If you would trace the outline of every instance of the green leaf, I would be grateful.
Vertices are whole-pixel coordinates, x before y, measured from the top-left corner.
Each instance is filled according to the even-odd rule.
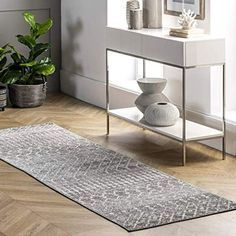
[[[23,81],[27,83],[27,82],[30,78],[31,77],[31,73],[29,73],[25,74],[25,75],[21,77],[21,81]]]
[[[4,84],[13,84],[20,80],[22,74],[21,71],[17,70],[6,70],[5,74],[4,72],[0,79],[0,81]]]
[[[10,44],[7,44],[3,46],[2,49],[6,49],[9,45]]]
[[[51,63],[51,59],[47,57],[43,58],[45,59],[40,60],[39,64],[47,64]]]
[[[21,62],[20,66],[25,67],[31,67],[37,64],[37,61],[30,61],[32,62],[22,63]]]
[[[16,54],[18,53],[13,53],[11,56],[11,57],[14,62],[14,63],[19,64],[21,62],[20,57]]]
[[[4,59],[5,58],[7,54],[11,53],[10,49],[9,51],[6,51],[0,52],[0,61]]]
[[[32,37],[36,38],[38,33],[39,27],[40,24],[38,23],[36,23],[34,28],[31,27],[30,29],[31,35]]]
[[[49,19],[43,23],[39,25],[39,28],[37,33],[37,37],[38,37],[47,33],[53,25],[53,21],[50,19]]]
[[[32,50],[30,53],[30,57],[33,61],[35,59],[43,53],[47,51],[48,51],[48,50],[51,46],[50,44],[46,43],[38,43],[40,44],[36,44],[36,45]]]
[[[40,64],[42,65],[38,65],[34,68],[36,73],[36,74],[46,76],[52,75],[55,71],[55,65],[53,64]]]
[[[24,12],[23,15],[26,22],[34,29],[35,29],[36,24],[35,17],[32,13],[28,12]]]
[[[22,59],[26,60],[23,55],[22,55],[16,50],[14,46],[10,45],[9,46],[15,53],[13,54],[17,54],[13,57],[16,57],[20,60]],[[12,58],[13,53],[11,56]],[[13,58],[11,59],[15,60]]]
[[[19,42],[25,45],[31,49],[36,45],[36,42],[34,38],[30,35],[24,35],[26,36],[20,35],[18,35],[16,36]]]
[[[6,64],[7,62],[7,58],[5,57],[1,60],[0,61],[0,72]]]
[[[0,62],[3,60],[5,60],[6,55],[12,52],[11,50],[6,50],[6,49],[8,45],[9,44],[6,45],[1,48],[0,49]]]

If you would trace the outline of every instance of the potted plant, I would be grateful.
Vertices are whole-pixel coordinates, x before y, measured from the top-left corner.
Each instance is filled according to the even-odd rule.
[[[24,45],[28,48],[28,55],[26,56],[21,53],[13,46],[9,44],[4,47],[5,53],[10,53],[5,49],[9,49],[10,51],[11,62],[6,66],[6,59],[3,60],[2,65],[2,69],[0,66],[0,82],[4,84],[8,85],[9,93],[9,97],[11,102],[13,106],[21,107],[23,108],[34,107],[42,105],[46,97],[46,85],[47,77],[51,75],[55,72],[55,65],[51,61],[50,57],[44,57],[43,54],[51,48],[50,43],[45,43],[39,42],[40,37],[46,34],[51,28],[53,24],[52,20],[50,19],[41,24],[36,22],[35,17],[32,13],[28,12],[24,12],[23,14],[25,21],[29,24],[30,28],[29,34],[25,35],[16,35],[18,42]]]
[[[7,49],[7,46],[9,45],[5,45],[5,46],[1,48],[0,46],[0,72],[2,71],[7,62],[7,54],[11,53],[11,51]],[[7,100],[6,91],[7,93],[6,88],[7,87],[0,85],[0,86],[0,110],[3,111],[4,111],[4,110],[6,106]]]

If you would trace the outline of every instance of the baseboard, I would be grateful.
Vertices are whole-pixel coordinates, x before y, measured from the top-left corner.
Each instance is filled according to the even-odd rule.
[[[105,83],[100,81],[88,78],[63,70],[61,70],[61,90],[62,92],[78,99],[105,109],[105,104],[106,99],[105,92],[106,92]],[[116,108],[129,107],[133,106],[135,100],[138,95],[129,91],[125,91],[117,87],[111,87],[110,89],[111,97],[116,99],[111,99],[110,104],[111,108],[115,107]],[[222,129],[222,123],[220,119],[216,117],[211,117],[205,114],[197,113],[193,111],[188,110],[187,115],[189,119],[211,127],[218,129]],[[236,155],[236,124],[229,121],[227,121],[226,130],[226,141],[227,139],[226,149],[227,153],[232,155]],[[201,142],[207,145],[216,149],[221,150],[222,146],[222,141],[223,140],[219,139],[212,140]]]
[[[106,108],[106,90],[105,83],[100,81],[81,76],[81,75],[74,74],[65,70],[61,70],[61,91],[64,93],[81,100],[97,106],[102,108]],[[110,108],[118,108],[129,107],[133,106],[134,102],[137,97],[137,94],[131,93],[127,91],[122,90],[116,87],[111,87],[110,90],[111,98],[116,98],[110,100]]]

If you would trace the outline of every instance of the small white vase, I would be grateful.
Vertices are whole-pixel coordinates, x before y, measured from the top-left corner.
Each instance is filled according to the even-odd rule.
[[[143,27],[143,13],[141,9],[137,9],[133,10],[130,10],[130,28],[136,30],[141,30]]]
[[[130,11],[133,10],[140,9],[140,4],[138,0],[128,0],[126,4],[126,18],[128,26],[129,29],[133,28],[131,27],[130,16]]]
[[[163,127],[175,125],[178,120],[180,116],[180,113],[177,107],[170,103],[155,103],[148,106],[149,107],[145,110],[145,114],[144,117],[146,122],[150,124],[150,125]]]
[[[144,28],[161,28],[162,26],[162,0],[144,0],[143,3],[143,20]]]

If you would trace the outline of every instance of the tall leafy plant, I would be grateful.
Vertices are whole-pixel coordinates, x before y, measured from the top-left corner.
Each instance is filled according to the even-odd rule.
[[[46,52],[50,49],[51,45],[48,43],[43,43],[39,42],[40,37],[46,34],[50,30],[53,25],[51,18],[41,24],[36,22],[35,16],[29,12],[24,12],[23,15],[25,20],[28,24],[30,28],[29,34],[25,35],[17,35],[16,37],[19,43],[25,45],[28,49],[28,56],[26,57],[21,53],[13,46],[9,44],[0,49],[0,82],[7,84],[21,84],[30,85],[35,84],[41,82],[45,82],[47,77],[51,75],[55,72],[55,65],[52,63],[50,58],[48,57],[41,58],[42,54]],[[6,53],[11,53],[11,62],[7,65]],[[3,53],[3,58],[1,62],[1,52]]]

